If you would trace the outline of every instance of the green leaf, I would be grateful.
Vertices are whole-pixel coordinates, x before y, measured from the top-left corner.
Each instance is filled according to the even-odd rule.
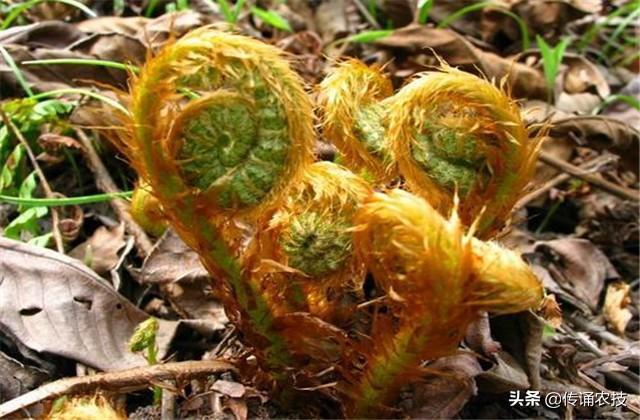
[[[48,207],[31,207],[17,217],[9,223],[4,230],[4,236],[13,239],[19,240],[22,231],[28,231],[34,234],[37,234],[38,230],[37,222],[48,213]]]
[[[0,173],[0,192],[6,191],[12,186],[14,186],[14,182],[16,171],[18,167],[22,161],[25,152],[24,147],[19,143],[13,150],[4,164]]]
[[[76,94],[85,95],[102,102],[128,115],[129,111],[120,103],[115,100],[87,89],[77,88],[61,88],[63,89],[58,89],[44,92],[34,95],[32,99],[36,99],[37,100],[48,97],[53,97],[68,94]]]
[[[543,67],[545,78],[549,92],[550,98],[554,88],[557,75],[566,50],[570,42],[568,37],[563,38],[555,47],[551,47],[539,34],[536,38],[537,43],[542,55],[543,63]]]
[[[53,235],[51,232],[38,236],[37,236],[31,239],[27,242],[28,244],[41,247],[45,247],[46,248],[50,242]]]
[[[20,198],[29,199],[33,197],[33,191],[37,188],[36,171],[32,171],[23,181],[20,186],[18,194]],[[19,212],[22,212],[27,208],[21,204],[18,209]]]
[[[364,31],[358,34],[353,35],[347,38],[347,41],[351,42],[360,43],[369,43],[386,37],[392,34],[395,31],[391,29],[389,30],[376,30]]]
[[[6,156],[9,152],[10,146],[10,139],[8,129],[5,125],[0,125],[0,162],[5,162]]]
[[[51,99],[38,102],[33,106],[32,113],[30,116],[34,122],[50,122],[58,119],[59,117],[67,115],[74,109],[75,105],[71,103],[63,102],[57,99]]]
[[[159,2],[159,0],[149,0],[148,4],[144,13],[144,16],[147,17],[151,17],[151,16],[153,13]]]
[[[543,338],[547,338],[552,337],[556,334],[556,332],[555,328],[550,325],[546,323],[545,323],[543,327],[543,331],[542,334]]]
[[[278,29],[283,30],[289,32],[293,32],[293,31],[288,21],[274,11],[270,10],[265,10],[258,7],[251,7],[251,12],[255,17],[264,22]]]
[[[227,0],[218,0],[218,3],[220,7],[220,10],[226,22],[232,23],[236,23],[236,22],[233,11],[232,12],[231,6]]]

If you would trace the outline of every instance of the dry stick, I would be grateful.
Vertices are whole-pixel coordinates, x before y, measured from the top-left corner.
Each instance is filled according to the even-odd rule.
[[[366,6],[359,0],[354,0],[353,2],[359,10],[362,15],[363,15],[370,25],[377,29],[381,29],[380,25],[376,20],[370,13]]]
[[[1,116],[5,124],[8,128],[18,139],[25,149],[33,167],[39,179],[45,194],[46,198],[54,198],[56,197],[42,170],[39,165],[33,152],[25,138],[19,130],[8,117],[4,111],[0,109]],[[57,251],[64,254],[64,245],[59,227],[60,217],[57,208],[51,208],[52,218],[52,231]]]
[[[120,192],[96,151],[91,141],[85,133],[80,129],[75,129],[76,133],[82,144],[88,160],[89,166],[95,177],[97,187],[102,191],[106,193],[113,193]],[[124,221],[127,231],[136,238],[136,247],[140,256],[144,257],[149,255],[153,246],[152,242],[142,228],[134,221],[129,212],[129,206],[128,202],[122,199],[113,199],[110,203],[120,219]]]
[[[522,197],[516,204],[514,207],[515,210],[519,209],[543,195],[553,188],[560,184],[569,180],[572,176],[566,173],[562,173],[543,184],[538,188]],[[585,173],[584,171],[595,172],[599,171],[601,167],[616,159],[614,156],[608,155],[602,155],[591,160],[578,167],[577,168]]]
[[[625,188],[585,172],[579,168],[562,160],[557,158],[546,152],[540,152],[539,160],[548,165],[565,172],[571,175],[571,176],[579,178],[611,194],[619,197],[625,200],[636,201],[640,201],[640,197],[638,191]]]
[[[119,393],[124,393],[147,388],[151,384],[166,380],[187,380],[198,377],[230,371],[237,372],[234,366],[228,362],[217,360],[210,360],[206,361],[190,361],[161,364],[108,373],[104,373],[88,376],[66,378],[49,383],[0,405],[0,419],[12,413],[44,400],[54,399],[63,395],[82,394],[88,394],[93,393],[99,389]]]

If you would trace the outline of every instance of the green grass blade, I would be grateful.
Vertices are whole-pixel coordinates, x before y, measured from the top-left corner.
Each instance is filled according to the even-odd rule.
[[[148,4],[144,13],[144,16],[147,17],[151,17],[153,13],[159,2],[159,0],[150,0]]]
[[[238,19],[243,7],[246,2],[246,0],[238,0],[235,5],[234,12],[234,22],[237,22]]]
[[[529,49],[531,43],[529,31],[525,21],[521,17],[514,13],[505,9],[499,8],[495,8],[495,10],[500,12],[510,17],[515,21],[519,28],[522,38],[522,50],[525,51]]]
[[[394,32],[394,30],[372,30],[368,31],[364,31],[358,34],[352,35],[345,39],[349,42],[362,43],[370,43],[388,36]]]
[[[436,0],[420,0],[418,3],[418,24],[425,24],[428,20],[431,10]]]
[[[438,28],[444,28],[448,26],[452,23],[469,13],[482,9],[493,4],[493,1],[482,1],[462,8],[449,15],[438,24]]]
[[[62,88],[64,89],[59,89],[45,92],[35,95],[31,98],[38,100],[47,97],[54,97],[67,94],[78,94],[85,95],[98,100],[105,103],[122,112],[129,115],[129,112],[123,105],[116,101],[103,95],[94,92],[86,89],[76,88]]]
[[[87,15],[93,18],[98,17],[94,12],[81,2],[74,0],[31,0],[24,3],[18,5],[10,11],[0,26],[0,30],[8,28],[15,19],[16,19],[23,13],[30,8],[39,4],[47,2],[62,3],[76,8],[82,11]]]
[[[229,0],[218,0],[218,4],[221,12],[225,21],[231,23],[236,23],[236,21],[234,17],[234,13],[232,11],[231,6],[228,1]]]
[[[20,70],[11,56],[3,46],[0,46],[0,54],[9,66],[14,74],[18,82],[22,88],[27,94],[30,98],[34,96],[33,92],[30,87],[24,76]]]
[[[580,39],[578,43],[577,49],[581,52],[594,40],[597,35],[602,29],[605,26],[614,18],[623,15],[640,7],[640,1],[637,0],[622,6],[608,15],[600,22],[593,24]]]
[[[52,207],[89,204],[108,201],[119,198],[130,198],[134,191],[126,191],[117,193],[99,194],[76,197],[54,198],[23,198],[14,196],[2,195],[0,193],[0,202],[28,207]]]
[[[104,67],[117,69],[139,73],[140,68],[136,66],[108,60],[90,59],[83,59],[61,58],[59,59],[45,59],[24,61],[20,63],[23,65],[56,65],[60,64],[81,65],[87,65]]]
[[[634,97],[627,95],[614,94],[607,97],[593,110],[592,114],[596,115],[613,103],[618,102],[623,102],[635,109],[640,111],[640,101]]]
[[[614,32],[603,47],[603,51],[606,56],[615,42],[629,25],[640,17],[640,7],[634,10],[634,11],[624,18],[622,22],[617,26]]]
[[[293,32],[293,31],[288,21],[281,16],[275,12],[271,10],[265,10],[258,7],[251,7],[251,11],[254,16],[260,20],[278,29],[283,30],[289,32]]]

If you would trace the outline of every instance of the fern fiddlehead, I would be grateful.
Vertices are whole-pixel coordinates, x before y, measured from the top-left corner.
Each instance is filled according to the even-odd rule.
[[[367,362],[364,372],[352,386],[353,402],[349,413],[357,417],[369,416],[378,412],[402,385],[418,378],[421,372],[418,367],[422,360],[431,359],[454,353],[468,326],[482,310],[500,313],[517,312],[538,306],[542,298],[542,288],[530,269],[516,255],[493,244],[485,244],[465,233],[464,227],[454,211],[448,220],[443,217],[424,200],[402,190],[394,190],[387,194],[376,194],[361,208],[356,217],[355,244],[377,282],[386,293],[385,311],[378,314],[371,332],[372,349],[366,353]],[[501,270],[508,270],[512,277],[507,283]]]
[[[240,262],[241,247],[226,235],[232,217],[253,219],[268,209],[275,207],[289,185],[295,182],[312,159],[313,133],[312,108],[299,78],[289,67],[276,48],[246,37],[203,28],[192,32],[164,49],[147,62],[132,87],[132,135],[123,139],[121,146],[143,179],[148,182],[172,225],[189,246],[196,250],[207,268],[221,282],[219,286],[230,318],[243,325],[249,341],[261,350],[268,367],[277,368],[287,365],[288,357],[282,340],[274,329],[272,309]]]
[[[145,181],[140,181],[134,190],[129,211],[134,220],[142,227],[144,231],[155,236],[160,236],[166,230],[167,224],[162,212],[162,207],[157,198],[154,196],[150,186]]]
[[[385,100],[393,94],[393,88],[389,79],[377,67],[370,67],[353,58],[343,62],[336,66],[322,82],[319,87],[319,104],[323,114],[322,123],[324,133],[328,140],[334,144],[343,155],[347,165],[356,169],[365,169],[378,181],[387,181],[395,175],[387,143],[384,117],[386,104]]]
[[[121,145],[162,206],[163,214],[190,247],[194,248],[219,284],[224,306],[268,368],[276,374],[304,364],[321,373],[330,361],[350,358],[350,335],[334,325],[338,297],[363,280],[366,265],[385,294],[385,313],[380,312],[370,328],[371,348],[364,352],[366,363],[361,375],[347,375],[352,416],[370,415],[391,397],[401,382],[418,374],[419,361],[453,353],[467,326],[481,309],[505,314],[537,305],[541,292],[540,286],[519,258],[502,249],[473,239],[465,230],[487,206],[477,225],[485,237],[499,227],[529,174],[538,143],[528,141],[511,102],[498,89],[469,81],[446,67],[442,73],[451,76],[443,81],[429,73],[405,87],[392,99],[390,83],[378,73],[356,63],[343,64],[341,73],[324,85],[320,96],[325,108],[325,133],[339,146],[349,164],[366,169],[382,182],[395,175],[393,158],[411,188],[433,202],[437,209],[408,193],[373,194],[370,186],[348,171],[330,163],[311,164],[313,143],[312,110],[299,79],[289,68],[276,49],[248,38],[204,28],[182,38],[151,59],[133,84],[131,134]],[[456,189],[461,197],[461,221],[454,215],[447,219],[439,215],[453,209]],[[517,265],[516,279],[506,279],[502,271]],[[444,97],[425,85],[428,78],[443,90]],[[246,222],[251,225],[246,236],[239,227]]]
[[[411,190],[425,198],[435,207],[446,214],[452,207],[455,191],[460,197],[459,211],[462,221],[468,226],[475,222],[479,237],[489,237],[503,226],[513,206],[531,178],[539,146],[539,139],[530,139],[517,106],[502,90],[485,80],[443,64],[439,72],[426,72],[401,89],[395,96],[389,111],[389,128],[388,133],[399,169]]]
[[[459,215],[467,227],[477,221],[476,234],[486,239],[503,227],[513,206],[530,180],[537,156],[539,138],[530,139],[515,103],[504,91],[485,80],[442,64],[440,71],[425,72],[391,96],[389,82],[379,71],[355,60],[350,60],[334,68],[321,85],[319,104],[324,114],[323,125],[327,136],[345,156],[347,164],[356,168],[365,167],[375,174],[400,175],[405,179],[408,189],[423,197],[445,215],[452,207],[455,193],[460,197]]]
[[[296,271],[287,275],[293,284],[301,288],[310,313],[323,319],[330,319],[339,306],[338,302],[330,302],[330,300],[338,300],[346,293],[359,287],[365,273],[364,264],[356,256],[352,239],[353,220],[357,208],[372,192],[371,187],[361,178],[349,171],[331,162],[317,162],[310,166],[299,183],[291,188],[289,196],[271,218],[268,231],[276,257],[281,263]]]

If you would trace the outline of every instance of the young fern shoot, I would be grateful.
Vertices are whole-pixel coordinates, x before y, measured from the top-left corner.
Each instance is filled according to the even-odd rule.
[[[296,183],[313,158],[314,131],[311,105],[300,78],[292,71],[278,49],[247,37],[221,32],[206,27],[192,32],[165,48],[147,62],[132,85],[131,134],[120,138],[120,145],[144,181],[149,184],[162,209],[162,213],[185,242],[200,255],[204,264],[217,281],[216,285],[231,319],[240,324],[247,340],[258,347],[258,358],[268,367],[279,373],[290,362],[283,340],[273,326],[273,314],[258,285],[244,269],[241,260],[243,240],[228,236],[232,218],[254,219],[267,210],[278,206],[289,186]]]
[[[385,292],[384,311],[376,312],[370,335],[371,346],[365,351],[366,364],[362,373],[347,389],[346,394],[351,395],[349,413],[353,417],[366,417],[383,413],[386,404],[392,401],[401,386],[418,380],[422,372],[419,368],[421,362],[454,353],[472,321],[477,318],[480,311],[500,313],[514,313],[539,306],[542,299],[542,287],[530,268],[515,254],[494,244],[484,243],[472,237],[472,232],[466,232],[454,208],[449,217],[445,218],[424,200],[403,190],[393,190],[387,194],[375,193],[357,213],[354,243],[381,290]],[[505,281],[505,271],[511,274],[509,280]]]

